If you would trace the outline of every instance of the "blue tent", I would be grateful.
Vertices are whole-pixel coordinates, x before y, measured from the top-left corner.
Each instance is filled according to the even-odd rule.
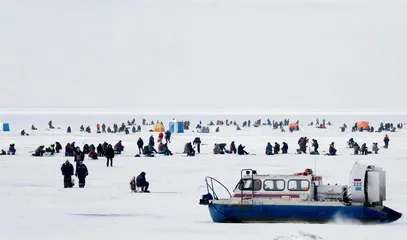
[[[184,133],[184,122],[182,121],[172,121],[170,122],[169,123],[169,131],[172,133]]]
[[[10,131],[10,127],[9,123],[3,123],[2,127],[2,131],[5,132],[6,132]]]

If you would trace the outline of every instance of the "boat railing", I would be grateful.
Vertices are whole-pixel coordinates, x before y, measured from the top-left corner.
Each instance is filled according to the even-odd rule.
[[[212,194],[212,195],[215,200],[219,200],[219,198],[217,194],[216,193],[214,186],[214,182],[219,185],[226,190],[229,195],[229,198],[232,198],[232,196],[230,192],[226,186],[225,186],[220,182],[216,179],[208,176],[208,177],[205,178],[207,189],[208,193]]]

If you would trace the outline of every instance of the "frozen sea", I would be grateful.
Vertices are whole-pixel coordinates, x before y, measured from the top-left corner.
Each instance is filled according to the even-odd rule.
[[[250,115],[237,114],[225,116],[220,114],[204,115],[169,115],[157,114],[144,116],[132,113],[1,113],[0,122],[10,122],[11,132],[0,132],[0,149],[7,150],[9,143],[16,143],[17,156],[0,156],[0,239],[10,240],[25,239],[57,240],[72,239],[126,239],[133,238],[156,239],[237,239],[260,238],[276,240],[313,239],[335,240],[344,239],[405,239],[407,223],[404,217],[395,223],[384,225],[362,225],[339,220],[326,225],[293,223],[287,224],[218,224],[212,222],[207,208],[199,205],[198,200],[206,191],[204,179],[208,175],[216,178],[232,190],[239,179],[240,169],[245,168],[257,169],[259,173],[277,173],[286,174],[302,171],[306,168],[311,168],[324,178],[325,183],[348,184],[349,171],[355,162],[380,166],[387,170],[387,200],[384,205],[403,213],[407,213],[407,181],[404,175],[407,164],[407,130],[403,129],[390,134],[390,148],[380,150],[378,155],[358,156],[351,155],[352,150],[346,148],[346,142],[351,136],[359,143],[366,142],[369,147],[376,141],[382,146],[383,133],[340,132],[339,127],[344,123],[350,126],[359,120],[366,120],[377,126],[381,121],[397,123],[406,121],[406,115],[345,114],[341,115],[290,114]],[[93,131],[97,123],[118,124],[135,118],[138,125],[143,117],[149,120],[161,120],[166,123],[173,118],[191,121],[191,130],[181,134],[174,134],[170,149],[174,152],[182,152],[184,144],[199,135],[202,140],[201,154],[191,158],[178,154],[171,157],[135,158],[137,138],[142,137],[146,143],[150,134],[146,126],[141,133],[127,135],[121,134],[90,134],[79,132],[79,125],[90,125]],[[64,146],[68,142],[74,141],[80,146],[86,143],[95,144],[106,141],[115,144],[121,139],[126,150],[114,159],[114,168],[106,168],[105,159],[93,160],[85,159],[89,172],[86,188],[64,189],[60,166],[67,158],[60,154],[51,157],[35,158],[29,155],[39,145],[48,145],[58,141]],[[292,133],[272,129],[266,126],[245,128],[237,132],[234,127],[221,126],[218,133],[200,134],[192,131],[199,120],[205,122],[227,119],[240,121],[248,119],[261,119],[281,120],[288,118],[293,121],[300,120],[300,131]],[[330,143],[335,142],[339,155],[335,157],[302,155],[294,154],[300,136],[318,139],[321,150],[327,150]],[[246,146],[246,150],[257,155],[243,156],[215,156],[211,154],[213,144],[217,142],[229,143],[233,140]],[[152,194],[131,194],[129,190],[129,179],[144,170],[151,185]],[[289,155],[265,156],[264,149],[267,142],[287,142],[289,146]],[[331,121],[333,125],[324,130],[306,126],[317,117]],[[48,120],[53,120],[54,125],[61,129],[47,130]],[[72,126],[73,134],[65,133],[66,126]],[[25,129],[30,136],[20,136],[21,129]],[[37,127],[37,131],[29,130],[32,123]]]

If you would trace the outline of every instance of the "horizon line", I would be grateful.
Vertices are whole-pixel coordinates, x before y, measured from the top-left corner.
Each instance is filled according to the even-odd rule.
[[[292,111],[276,110],[272,111],[268,110],[243,110],[245,109],[237,110],[226,110],[218,109],[197,111],[195,110],[167,110],[163,111],[155,110],[156,111],[140,110],[141,111],[126,109],[0,109],[0,114],[8,115],[13,114],[17,115],[34,114],[56,114],[60,115],[75,114],[80,115],[84,114],[89,115],[116,114],[114,115],[314,115],[385,115],[407,115],[407,111],[390,111],[386,112],[380,111],[353,111],[349,110],[345,111],[329,111],[315,110],[303,111],[305,110],[297,111]]]

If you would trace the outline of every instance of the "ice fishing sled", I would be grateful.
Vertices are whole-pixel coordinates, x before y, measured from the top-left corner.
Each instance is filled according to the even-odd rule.
[[[311,168],[302,173],[288,175],[268,174],[258,174],[256,170],[248,169],[243,169],[238,183],[232,195],[226,187],[217,180],[211,177],[206,178],[207,193],[200,200],[200,204],[208,207],[211,218],[215,222],[233,222],[237,223],[248,222],[303,222],[326,223],[338,218],[355,220],[365,223],[390,223],[398,220],[402,214],[383,205],[386,198],[386,172],[381,168],[369,165],[354,164],[350,174],[349,185],[325,185],[322,181],[322,177],[314,175]],[[221,199],[214,190],[217,184],[217,189],[223,188],[229,196]]]

